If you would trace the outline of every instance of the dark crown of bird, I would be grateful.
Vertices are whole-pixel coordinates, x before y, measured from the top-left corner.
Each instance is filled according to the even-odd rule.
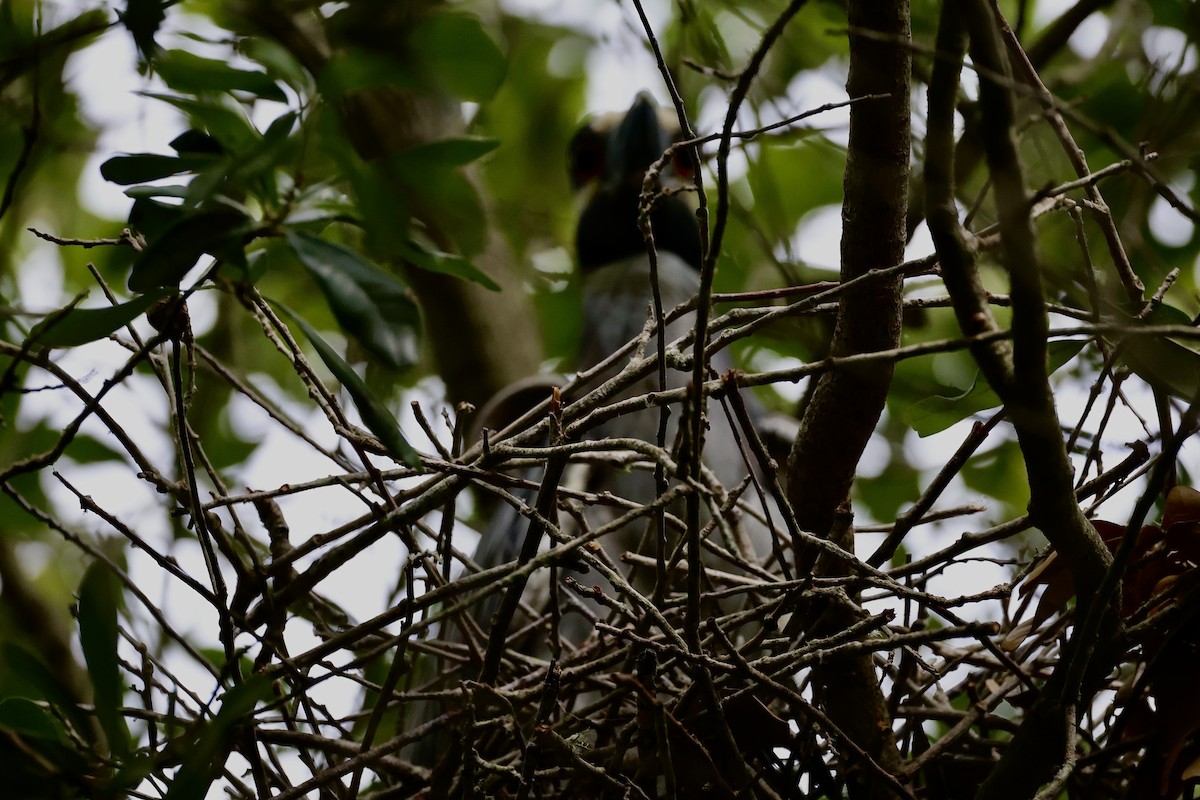
[[[569,150],[569,169],[573,185],[589,194],[577,229],[575,244],[580,269],[586,272],[646,251],[646,242],[638,224],[639,204],[646,172],[679,137],[679,127],[672,113],[660,108],[648,93],[641,92],[627,112],[598,115],[589,120],[572,139]],[[689,150],[683,147],[675,152],[660,174],[661,186],[668,191],[657,199],[650,217],[656,249],[676,254],[694,268],[700,267],[700,235],[695,213],[680,190],[690,183],[696,169]]]

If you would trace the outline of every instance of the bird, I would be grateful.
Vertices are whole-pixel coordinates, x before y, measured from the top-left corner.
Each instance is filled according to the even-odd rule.
[[[573,241],[583,296],[577,369],[589,378],[563,386],[559,375],[522,380],[487,403],[477,425],[496,430],[545,399],[551,388],[563,388],[562,404],[578,399],[618,374],[628,361],[619,357],[602,370],[594,369],[648,328],[654,292],[650,252],[638,221],[647,171],[664,157],[680,137],[678,123],[643,91],[626,111],[591,116],[570,140],[567,161],[571,182],[584,199]],[[695,298],[700,290],[701,231],[687,192],[697,167],[688,149],[678,148],[663,162],[659,178],[663,191],[649,214],[662,308],[667,311]],[[563,484],[595,495],[606,493],[620,500],[617,504],[589,503],[574,520],[562,514],[562,529],[566,534],[607,524],[634,505],[651,504],[659,491],[655,475],[646,464],[610,463],[595,459],[563,475]],[[724,488],[736,487],[757,469],[749,465],[731,420],[711,398],[707,403],[704,465]],[[481,570],[518,560],[531,521],[512,503],[491,507],[472,560]],[[749,565],[761,564],[772,554],[772,529],[754,518],[728,513],[724,531],[735,533],[722,544]],[[661,414],[657,407],[645,407],[606,421],[587,432],[588,439],[635,439],[653,444],[657,441]],[[621,566],[625,553],[655,556],[655,546],[644,518],[598,540],[604,559]],[[604,604],[584,596],[561,616],[557,633],[569,646],[581,646],[593,633],[594,621],[608,614]],[[497,590],[469,611],[486,641],[495,625],[508,624],[507,635],[528,625],[530,619],[497,620],[505,590]],[[668,369],[664,388],[656,371],[624,388],[611,401],[686,386],[691,371]],[[521,600],[539,614],[549,605],[550,587],[544,571],[529,578]],[[553,650],[543,625],[517,645],[543,664]],[[693,331],[696,315],[689,312],[665,326],[668,343]],[[647,596],[655,580],[654,570],[623,568],[635,588]],[[415,761],[428,764],[441,757],[446,746],[430,738],[420,744]],[[673,407],[666,432],[666,449],[676,452],[681,413]],[[448,623],[440,637],[445,641],[463,643],[469,625]],[[585,581],[610,598],[620,598],[620,590],[594,573]],[[541,484],[545,468],[524,468],[520,475],[527,488]],[[722,374],[732,367],[724,350],[711,356],[712,370]],[[524,506],[534,506],[536,490],[529,488],[512,491]],[[752,418],[761,417],[761,409],[749,396],[745,402]],[[718,560],[720,570],[738,569]],[[679,506],[666,509],[678,516]]]
[[[672,110],[661,109],[651,95],[643,90],[626,111],[593,116],[574,135],[568,147],[568,168],[572,184],[585,198],[573,241],[582,287],[581,329],[577,367],[582,374],[590,371],[645,330],[654,293],[650,258],[639,218],[646,172],[679,140],[679,127]],[[658,289],[665,312],[696,297],[700,289],[701,233],[695,211],[687,198],[696,167],[689,149],[676,148],[661,166],[659,179],[665,189],[649,213],[657,264]],[[710,399],[704,462],[724,488],[733,488],[755,470],[746,461],[731,419]],[[657,492],[654,474],[648,470],[592,464],[577,487],[594,492],[607,492],[625,501],[644,505],[653,501]],[[499,510],[483,533],[474,561],[484,568],[516,559],[528,524],[510,505]],[[660,409],[647,407],[605,422],[587,433],[590,439],[621,438],[656,443]],[[602,538],[601,545],[615,564],[628,552],[655,555],[645,536],[645,521]],[[745,559],[758,563],[771,553],[770,528],[748,519],[732,549]],[[691,373],[669,368],[664,388],[655,372],[625,388],[614,400],[687,385]],[[564,402],[579,397],[617,374],[625,364],[620,360],[565,394]],[[590,529],[605,524],[628,507],[594,505],[584,512]],[[665,327],[668,343],[690,332],[695,324],[694,314],[686,314]],[[676,407],[670,415],[665,445],[670,450],[677,441],[681,414]],[[568,638],[580,639],[589,632],[590,622],[575,619],[563,628]],[[494,598],[480,607],[476,618],[486,632],[499,601]],[[712,355],[712,368],[718,375],[732,368],[727,352]],[[649,589],[651,574],[643,569],[634,586]],[[753,398],[746,399],[753,418],[763,416]],[[614,590],[605,581],[595,581],[605,593]],[[541,476],[532,472],[525,476],[536,484]]]
[[[650,94],[642,91],[614,126],[612,115],[590,121],[572,139],[569,158],[573,183],[591,192],[576,228],[575,247],[582,279],[583,325],[579,367],[588,370],[641,332],[646,323],[654,288],[646,239],[638,223],[645,174],[681,136],[674,109],[661,109]],[[686,189],[691,187],[697,166],[689,148],[677,148],[663,166],[659,178],[663,191],[648,216],[654,244],[658,287],[663,309],[667,311],[696,297],[700,289],[701,231]],[[725,488],[734,487],[751,472],[734,433],[734,427],[715,401],[709,401],[705,462]],[[658,408],[649,408],[611,420],[593,433],[597,438],[611,436],[655,442],[659,420]],[[655,488],[649,472],[611,472],[605,481],[595,480],[597,487],[645,504],[654,498]],[[664,388],[654,373],[625,391],[626,396],[686,386],[691,373],[669,368]],[[691,313],[666,326],[667,342],[692,331],[696,318]],[[766,529],[756,529],[758,541],[742,556],[761,557],[769,547]],[[678,437],[679,409],[672,409],[665,440],[669,448]],[[727,352],[712,355],[712,370],[719,375],[732,367]],[[628,531],[611,541],[619,550],[635,550],[636,541]],[[620,363],[597,378],[602,381],[621,368]],[[758,416],[758,405],[749,397],[750,406]]]

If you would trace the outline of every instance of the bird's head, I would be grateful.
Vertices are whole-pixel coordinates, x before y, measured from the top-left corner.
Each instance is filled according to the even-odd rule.
[[[641,92],[627,112],[598,115],[590,119],[573,137],[569,151],[569,168],[573,184],[588,194],[576,237],[577,254],[582,270],[589,271],[645,251],[645,241],[637,223],[639,201],[646,172],[679,137],[679,127],[673,115],[659,108],[649,93]],[[659,198],[650,218],[657,249],[674,253],[695,267],[700,263],[699,229],[692,209],[678,192]],[[674,189],[691,182],[695,169],[688,151],[680,149],[662,171],[659,178],[663,188]]]

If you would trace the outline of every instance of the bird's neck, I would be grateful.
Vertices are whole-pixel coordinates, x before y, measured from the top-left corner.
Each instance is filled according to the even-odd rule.
[[[619,194],[600,192],[593,197],[584,210],[576,235],[576,248],[581,270],[587,272],[647,251],[646,243],[638,224],[638,197],[635,190],[630,189]],[[673,253],[698,270],[700,263],[700,235],[694,212],[677,197],[669,197],[662,200],[651,213],[651,224],[656,251]]]

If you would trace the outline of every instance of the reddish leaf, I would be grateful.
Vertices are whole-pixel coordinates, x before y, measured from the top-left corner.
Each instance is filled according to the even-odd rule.
[[[1200,491],[1188,487],[1177,485],[1169,491],[1165,505],[1163,519],[1163,527],[1169,529],[1175,525],[1182,523],[1200,524]]]

